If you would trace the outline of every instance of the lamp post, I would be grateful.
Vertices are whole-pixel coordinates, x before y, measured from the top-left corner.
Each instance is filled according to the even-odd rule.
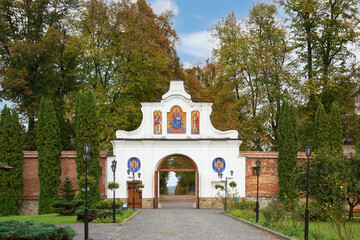
[[[259,174],[261,162],[258,160],[256,161],[256,165],[257,181],[257,191],[256,206],[256,222],[258,222],[259,218],[259,198],[258,200],[259,194]]]
[[[115,199],[115,188],[113,191],[113,223],[116,223],[116,214]],[[113,172],[113,180],[115,184],[115,175],[116,167],[117,163],[115,159],[112,162],[111,168]]]
[[[308,205],[309,187],[309,157],[311,156],[312,150],[312,146],[309,144],[308,143],[305,147],[305,153],[307,157],[307,180],[306,187],[307,185],[306,200],[305,218],[305,240],[308,240],[309,221],[309,212]]]
[[[221,182],[225,182],[225,200],[224,207],[224,211],[226,210],[227,200],[227,188],[228,180],[232,179],[233,174],[233,170],[231,170],[230,173],[231,177],[225,177],[225,181],[221,181],[220,179]],[[218,177],[221,179],[223,177],[223,173],[218,173]]]
[[[133,186],[133,201],[132,206],[133,204],[133,210],[135,210],[135,172],[132,172],[132,177],[129,178],[132,178]],[[141,175],[140,171],[138,174],[138,178],[140,179]],[[127,172],[129,176],[130,173],[130,170],[128,168]]]
[[[87,179],[88,175],[87,164],[89,160],[90,156],[90,152],[91,146],[89,143],[85,143],[83,146],[83,158],[85,165],[85,213],[84,220],[85,236],[85,240],[88,240],[88,205],[87,198],[88,184]]]

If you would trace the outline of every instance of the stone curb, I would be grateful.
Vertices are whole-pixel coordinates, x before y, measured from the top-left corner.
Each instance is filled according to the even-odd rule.
[[[129,221],[139,213],[142,211],[138,210],[135,212],[135,213],[128,218],[121,222],[120,224],[121,226],[127,224],[128,220]]]
[[[296,239],[289,237],[280,233],[274,231],[265,227],[263,227],[257,224],[231,215],[222,211],[221,213],[227,216],[231,217],[236,220],[248,225],[252,227],[275,236],[280,239],[285,240],[296,240]]]

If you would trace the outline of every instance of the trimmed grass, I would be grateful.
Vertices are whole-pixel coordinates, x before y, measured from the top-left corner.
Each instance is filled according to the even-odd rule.
[[[44,215],[30,215],[12,216],[0,217],[0,221],[4,221],[15,220],[23,222],[27,221],[31,221],[35,224],[43,223],[54,224],[66,224],[79,223],[83,223],[76,220],[76,216],[64,216],[56,214],[48,214]],[[134,214],[137,211],[129,210],[125,210],[123,215],[116,215],[116,223],[120,223]],[[102,223],[107,222],[112,223],[112,217],[107,221],[102,221]]]
[[[76,216],[63,216],[56,214],[47,214],[43,215],[28,215],[12,216],[0,217],[0,221],[16,220],[21,222],[30,221],[34,223],[35,224],[43,223],[54,224],[61,224],[80,223],[76,220]]]
[[[289,217],[285,217],[277,223],[270,226],[270,227],[265,225],[265,219],[260,211],[259,218],[259,225],[264,226],[278,232],[296,239],[304,239],[304,221],[294,223]],[[309,239],[335,240],[340,239],[335,231],[336,227],[333,223],[327,222],[309,222]],[[250,210],[244,210],[234,209],[232,210],[227,210],[226,212],[232,215],[251,222],[256,223],[256,215],[254,211]],[[347,239],[360,240],[360,219],[355,219],[346,225],[347,233],[350,230],[352,237],[346,238]],[[342,229],[343,234],[345,229]]]

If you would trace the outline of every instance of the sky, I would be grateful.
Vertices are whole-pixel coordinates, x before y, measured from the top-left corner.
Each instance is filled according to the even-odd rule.
[[[257,0],[174,0],[147,0],[157,15],[166,10],[172,10],[174,14],[173,26],[180,38],[181,45],[177,46],[177,51],[182,63],[185,67],[197,64],[202,63],[207,59],[211,57],[212,50],[216,43],[212,40],[208,29],[212,28],[220,19],[228,16],[231,11],[234,11],[236,16],[240,18],[247,18],[249,10]]]

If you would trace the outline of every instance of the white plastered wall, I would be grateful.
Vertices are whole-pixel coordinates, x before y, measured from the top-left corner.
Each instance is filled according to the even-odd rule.
[[[192,159],[197,166],[199,174],[199,197],[216,197],[217,191],[214,190],[214,184],[219,182],[218,174],[213,171],[212,166],[212,162],[215,158],[220,157],[224,159],[226,163],[226,167],[224,172],[224,176],[230,176],[230,170],[234,171],[233,179],[237,184],[237,190],[241,197],[245,197],[245,158],[239,156],[239,147],[242,141],[238,139],[238,134],[236,130],[224,131],[219,131],[212,126],[210,118],[212,103],[206,102],[193,102],[189,94],[185,93],[183,82],[177,80],[171,82],[169,91],[163,95],[161,102],[151,102],[142,103],[143,120],[139,128],[130,132],[120,130],[116,132],[116,139],[112,139],[113,149],[113,157],[108,157],[106,170],[107,182],[112,181],[111,161],[114,159],[117,161],[116,180],[120,184],[120,188],[116,190],[116,198],[127,198],[127,181],[130,181],[127,174],[127,160],[135,156],[141,160],[141,180],[145,187],[142,192],[142,198],[154,198],[154,174],[161,160],[169,156],[176,154],[182,154]],[[174,105],[180,106],[186,114],[186,134],[167,134],[167,114]],[[153,111],[162,111],[162,135],[153,135]],[[200,134],[196,135],[191,134],[191,112],[195,110],[200,111]],[[112,191],[108,190],[106,196],[112,196]]]

